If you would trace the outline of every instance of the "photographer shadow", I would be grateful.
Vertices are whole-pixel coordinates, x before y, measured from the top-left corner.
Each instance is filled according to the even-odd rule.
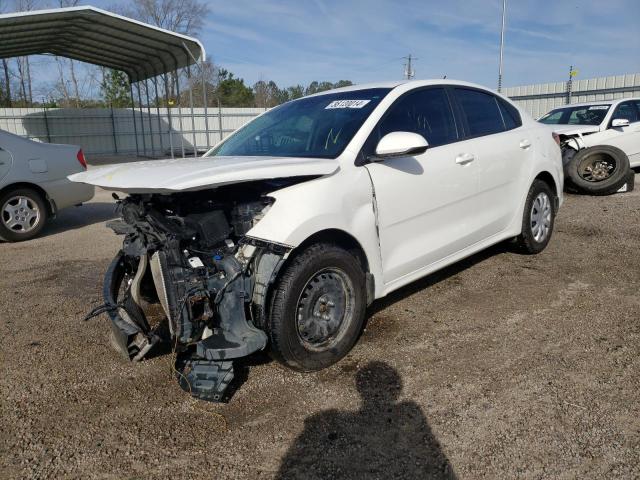
[[[401,378],[395,369],[383,362],[371,362],[356,373],[356,385],[362,401],[362,407],[356,412],[329,410],[306,418],[304,430],[294,442],[283,459],[276,479],[342,479],[396,478],[415,479],[456,479],[455,474],[419,406],[412,401],[398,401],[402,388]]]

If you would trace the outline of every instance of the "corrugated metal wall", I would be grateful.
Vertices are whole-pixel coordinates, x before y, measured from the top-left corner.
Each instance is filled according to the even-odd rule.
[[[204,108],[194,108],[192,116],[190,108],[150,108],[150,116],[144,107],[141,117],[139,109],[135,113],[135,130],[132,109],[76,109],[0,108],[0,129],[43,142],[80,145],[88,155],[136,154],[136,129],[137,133],[138,151],[142,154],[163,156],[170,152],[171,144],[176,155],[181,155],[183,146],[187,152],[193,152],[195,144],[196,150],[203,150],[215,144],[223,138],[265,110],[261,108],[209,108],[205,118]]]
[[[571,103],[577,103],[606,100],[630,97],[640,97],[640,73],[576,80],[572,81],[572,90]],[[551,83],[512,87],[504,89],[503,93],[531,113],[534,118],[538,118],[550,110],[568,103],[567,81]]]
[[[183,146],[186,152],[201,151],[214,144],[265,110],[261,108],[209,108],[206,118],[203,108],[193,108],[193,116],[190,108],[151,108],[149,113],[144,107],[142,117],[137,110],[135,114],[135,130],[132,109],[16,109],[0,108],[0,129],[43,142],[79,144],[88,155],[136,154],[136,140],[139,154],[151,156],[165,156],[169,153],[172,145],[175,155],[181,155]],[[573,81],[571,103],[605,100],[636,96],[640,98],[640,73],[580,80]],[[567,82],[550,83],[506,88],[503,92],[537,118],[552,109],[567,103]]]

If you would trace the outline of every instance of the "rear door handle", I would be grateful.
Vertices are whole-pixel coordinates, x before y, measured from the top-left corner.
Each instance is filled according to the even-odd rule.
[[[526,149],[530,147],[531,147],[531,143],[528,139],[524,139],[520,141],[519,146],[522,149]]]
[[[455,160],[456,164],[463,165],[467,164],[475,160],[475,158],[473,154],[468,153],[464,153],[457,156]]]

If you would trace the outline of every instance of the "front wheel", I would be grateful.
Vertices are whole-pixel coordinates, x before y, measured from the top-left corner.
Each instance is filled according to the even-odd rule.
[[[534,180],[528,193],[523,214],[522,227],[521,234],[517,237],[516,241],[521,250],[529,254],[537,254],[544,250],[549,243],[553,230],[555,218],[555,204],[554,200],[555,196],[550,186],[545,182],[541,180]]]
[[[359,261],[353,254],[335,245],[322,243],[309,247],[293,257],[281,274],[273,292],[269,317],[267,321],[267,331],[270,341],[270,350],[273,357],[287,367],[301,371],[313,371],[325,368],[337,362],[348,353],[358,338],[365,317],[366,301],[365,274]]]

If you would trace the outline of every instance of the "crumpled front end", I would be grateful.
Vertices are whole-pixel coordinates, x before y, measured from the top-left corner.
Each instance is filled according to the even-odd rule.
[[[124,236],[123,246],[107,270],[104,285],[105,310],[111,319],[112,344],[127,359],[136,362],[160,350],[159,345],[164,344],[176,353],[177,378],[182,388],[199,398],[212,401],[220,401],[234,376],[233,361],[265,348],[268,338],[262,329],[268,289],[289,250],[287,246],[252,239],[245,234],[265,215],[273,201],[263,193],[274,186],[260,183],[195,192],[132,195],[119,202],[120,219],[107,224],[117,233]]]

